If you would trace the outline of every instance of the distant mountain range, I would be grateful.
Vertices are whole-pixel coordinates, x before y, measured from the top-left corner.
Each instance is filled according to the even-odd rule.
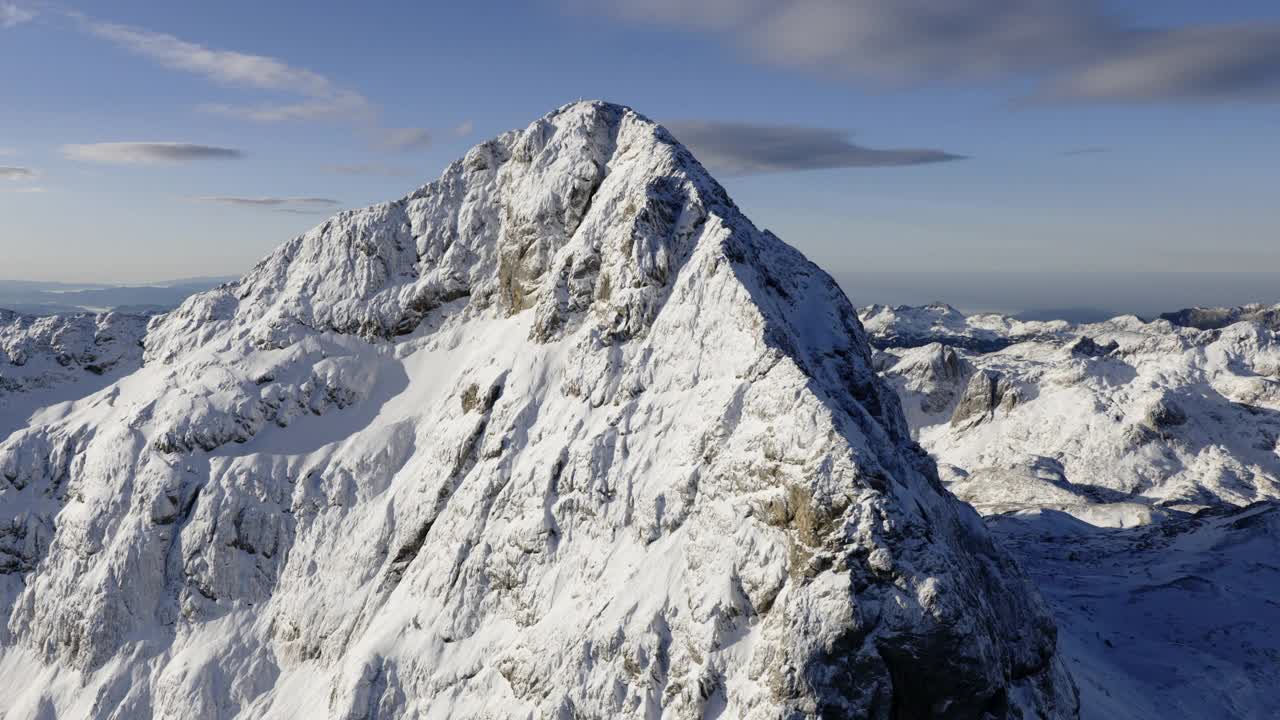
[[[193,277],[143,285],[80,284],[0,279],[0,307],[22,313],[34,315],[43,315],[112,310],[138,314],[165,312],[175,307],[192,294],[213,288],[236,278],[230,277]]]

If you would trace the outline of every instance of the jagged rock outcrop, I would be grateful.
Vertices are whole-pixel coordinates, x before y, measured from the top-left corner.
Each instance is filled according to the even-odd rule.
[[[94,717],[398,717],[1071,718],[1077,714],[1074,688],[1056,656],[1055,627],[1024,574],[989,538],[978,516],[943,490],[933,463],[912,440],[894,393],[875,375],[870,348],[852,309],[832,279],[770,233],[758,231],[668,131],[624,107],[590,102],[566,106],[526,128],[475,147],[437,181],[397,201],[339,215],[277,250],[240,281],[194,297],[154,324],[146,339],[145,366],[51,420],[22,430],[0,445],[0,524],[21,516],[40,526],[31,560],[5,574],[7,624],[0,665],[0,700],[7,718],[80,713]]]
[[[1008,411],[1017,405],[1020,399],[1019,391],[999,372],[983,369],[973,373],[958,400],[950,420],[951,426],[956,427],[972,426],[994,416],[998,410]]]

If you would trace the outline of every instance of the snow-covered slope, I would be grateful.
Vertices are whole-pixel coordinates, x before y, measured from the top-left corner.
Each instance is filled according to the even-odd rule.
[[[9,618],[0,648],[0,709],[10,718],[48,717],[647,717],[1074,717],[1076,692],[1056,656],[1054,626],[1025,575],[990,539],[978,515],[943,491],[932,462],[911,439],[896,398],[871,367],[871,350],[848,302],[828,276],[772,235],[754,227],[669,133],[624,107],[580,102],[473,149],[437,181],[398,201],[342,214],[281,247],[238,283],[195,296],[151,327],[143,368],[0,444],[0,522],[7,528],[2,602]]]
[[[142,339],[148,323],[147,317],[120,313],[60,315],[36,317],[0,309],[0,440],[27,423],[36,410],[82,397],[139,368],[142,358]]]
[[[1275,599],[1280,583],[1280,502],[1262,502],[1241,510],[1214,509],[1193,517],[1171,517],[1158,524],[1128,529],[1105,529],[1052,510],[994,516],[988,522],[1004,545],[1012,549],[1037,582],[1058,620],[1062,652],[1081,690],[1082,717],[1088,720],[1122,720],[1230,718],[1245,720],[1274,717],[1280,702],[1280,605]]]
[[[1251,320],[1208,331],[1176,326],[1164,320],[1145,322],[1131,316],[1089,325],[1017,321],[992,315],[963,317],[939,337],[945,342],[957,337],[989,337],[1004,349],[984,353],[952,348],[940,342],[921,344],[929,337],[915,330],[930,327],[936,310],[897,308],[894,315],[912,332],[912,347],[895,346],[893,338],[905,335],[889,323],[867,328],[883,349],[875,362],[900,395],[913,432],[944,467],[953,490],[975,505],[1020,503],[1033,507],[1124,501],[1146,506],[1200,507],[1225,503],[1238,506],[1280,497],[1280,349],[1275,330]],[[884,320],[883,309],[863,313]]]
[[[1061,651],[1081,689],[1081,715],[1088,720],[1269,717],[1280,704],[1280,644],[1273,629],[1280,621],[1275,598],[1280,588],[1280,484],[1280,354],[1274,329],[1258,314],[1210,331],[1127,317],[1091,325],[1022,322],[996,315],[965,316],[944,306],[863,310],[871,340],[881,348],[874,361],[898,392],[913,431],[936,457],[948,489],[980,511],[1000,540],[1034,576],[1053,609],[1061,632]],[[1199,317],[1229,317],[1226,310]]]

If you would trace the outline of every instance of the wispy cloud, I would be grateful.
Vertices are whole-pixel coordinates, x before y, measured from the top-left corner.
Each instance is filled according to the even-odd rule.
[[[10,2],[2,2],[0,5],[0,28],[8,29],[33,20],[36,16],[36,12],[30,9],[22,7]]]
[[[625,20],[694,29],[724,37],[758,60],[776,65],[844,75],[880,83],[964,81],[995,76],[1033,76],[1041,79],[1040,99],[1127,102],[1180,100],[1280,98],[1280,23],[1264,21],[1233,25],[1202,24],[1170,29],[1143,28],[1096,0],[894,0],[712,0],[694,5],[678,0],[566,0],[571,6],[592,8]]]
[[[1168,31],[1133,31],[1129,42],[1073,69],[1051,85],[1045,93],[1046,97],[1098,101],[1141,101],[1243,99],[1280,100],[1280,23],[1254,23],[1192,27]]]
[[[329,165],[322,168],[325,172],[336,175],[355,176],[375,176],[402,177],[410,174],[405,169],[374,163],[367,163],[363,164],[349,164]]]
[[[272,91],[302,98],[301,100],[245,107],[222,104],[203,105],[204,110],[266,122],[296,119],[367,116],[373,112],[369,101],[360,93],[340,86],[323,75],[268,56],[214,49],[170,35],[125,25],[85,20],[84,25],[92,34],[107,40],[128,51],[148,58],[166,67],[199,75],[224,86]]]
[[[0,179],[9,180],[28,180],[33,179],[38,175],[35,171],[29,168],[12,166],[0,166]]]
[[[1079,156],[1086,155],[1101,154],[1109,152],[1109,148],[1097,146],[1093,146],[1089,147],[1084,147],[1069,149],[1061,152],[1062,155],[1071,156]]]
[[[47,192],[47,188],[40,186],[32,186],[12,187],[0,186],[0,192],[23,193],[43,193]]]
[[[303,215],[322,215],[327,213],[327,210],[319,209],[298,208],[290,207],[283,207],[279,208],[272,208],[272,212]]]
[[[962,156],[933,149],[872,149],[848,141],[848,133],[839,130],[785,125],[764,125],[703,121],[679,121],[665,124],[667,128],[712,170],[729,174],[744,174],[838,168],[905,166],[959,160]]]
[[[341,204],[338,200],[321,197],[273,197],[221,196],[206,196],[194,198],[197,202],[210,203],[241,207],[268,209],[279,212],[299,214],[314,214],[326,212],[330,209]]]
[[[471,135],[474,129],[474,123],[470,120],[465,120],[453,129],[453,134],[457,137],[465,137]]]
[[[422,128],[401,128],[381,131],[378,143],[379,147],[385,150],[396,151],[406,151],[428,147],[432,141],[432,135],[429,130]]]
[[[110,142],[89,144],[71,144],[62,146],[61,151],[64,156],[73,160],[106,164],[138,164],[181,163],[200,160],[236,159],[244,156],[242,151],[230,148],[177,142]]]

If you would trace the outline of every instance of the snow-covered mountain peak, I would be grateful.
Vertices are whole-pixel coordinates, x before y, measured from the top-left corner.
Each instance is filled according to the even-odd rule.
[[[547,338],[572,316],[591,309],[604,330],[617,334],[642,332],[664,288],[699,238],[717,242],[732,235],[739,245],[765,239],[739,214],[722,189],[666,130],[626,107],[600,102],[579,102],[559,108],[521,131],[507,133],[473,148],[437,180],[399,200],[338,215],[281,247],[239,282],[192,298],[148,336],[148,359],[166,360],[231,328],[236,339],[258,348],[286,345],[304,328],[336,330],[369,338],[391,338],[413,332],[424,315],[443,304],[465,299],[470,310],[499,317],[535,307],[538,317],[534,332]],[[707,224],[724,232],[699,233]]]
[[[943,491],[933,463],[911,439],[897,399],[872,368],[870,348],[854,311],[832,279],[793,249],[749,223],[691,155],[664,130],[625,107],[580,102],[474,148],[439,179],[398,201],[341,214],[277,250],[240,281],[194,297],[150,328],[143,368],[0,443],[0,527],[16,561],[0,587],[9,627],[0,640],[0,670],[21,665],[42,682],[0,671],[0,711],[17,718],[76,712],[97,717],[925,717],[1074,717],[1075,691],[1056,657],[1054,626],[1023,572],[991,541],[976,514]]]

